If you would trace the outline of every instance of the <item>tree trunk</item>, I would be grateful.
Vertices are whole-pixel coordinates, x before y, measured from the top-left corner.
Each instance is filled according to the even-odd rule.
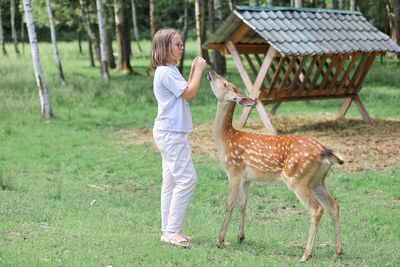
[[[229,10],[232,11],[233,11],[234,7],[233,1],[232,0],[228,0],[229,2]]]
[[[201,1],[200,12],[200,28],[201,42],[200,46],[207,38],[206,33],[205,18],[206,20],[205,9],[205,1],[207,0],[199,0]],[[203,57],[209,64],[210,60],[208,52],[208,49],[205,49],[201,47]]]
[[[130,63],[130,55],[131,51],[130,46],[130,35],[129,26],[127,20],[128,16],[127,15],[127,9],[126,0],[114,0],[115,25],[117,38],[118,48],[118,63],[116,71],[123,72],[129,74],[133,73]]]
[[[106,83],[109,83],[110,77],[109,78],[108,65],[106,56],[105,45],[106,47],[105,40],[105,31],[103,23],[103,18],[102,14],[103,12],[102,7],[101,0],[96,0],[97,13],[98,17],[99,34],[100,38],[100,47],[101,65],[101,69],[103,77]]]
[[[0,7],[0,43],[2,50],[3,55],[6,56],[7,56],[7,53],[5,45],[4,38],[3,27],[2,20],[1,5]]]
[[[356,0],[350,0],[350,10],[352,11],[356,11]]]
[[[106,55],[108,66],[113,69],[116,67],[113,51],[112,43],[113,41],[113,36],[114,30],[113,23],[110,23],[111,19],[110,20],[111,17],[113,22],[114,21],[114,17],[113,4],[108,1],[104,1],[103,4],[103,23],[105,27],[105,33],[106,51]]]
[[[212,52],[212,58],[213,56],[212,63],[212,67],[215,71],[221,75],[225,75],[226,73],[226,62],[225,57],[221,55],[222,54],[218,51],[214,50]],[[222,21],[222,15],[221,11],[220,0],[216,0],[212,1],[213,2],[214,16],[214,32],[221,23]]]
[[[95,64],[93,54],[92,44],[89,38],[88,39],[88,49],[89,53],[90,65],[91,67],[95,67]]]
[[[38,43],[36,35],[34,22],[31,10],[30,0],[23,0],[24,10],[25,10],[26,22],[31,49],[33,65],[37,84],[39,90],[39,94],[41,106],[41,112],[42,116],[48,120],[50,120],[53,116],[50,102],[49,97],[46,86],[45,81],[40,63],[39,51],[38,47]]]
[[[295,7],[297,8],[301,8],[302,6],[302,0],[295,0]]]
[[[138,48],[140,53],[142,53],[142,48],[141,50],[140,42],[139,33],[137,25],[136,10],[135,1],[133,0],[131,0],[132,11],[132,15],[133,27],[134,33]]]
[[[25,38],[24,31],[25,33],[24,27],[25,25],[24,20],[24,16],[21,16],[21,35],[22,51],[23,55],[25,55],[25,44],[24,40]]]
[[[276,6],[277,5],[277,1],[275,0],[267,0],[267,6],[271,7],[272,6]]]
[[[186,43],[187,36],[188,30],[188,0],[184,0],[184,19],[183,32],[182,41],[185,46]],[[182,74],[183,69],[183,65],[185,56],[185,48],[183,51],[183,54],[181,58],[179,64],[178,69]]]
[[[252,6],[259,6],[259,0],[251,0]]]
[[[85,30],[87,34],[88,40],[89,38],[91,43],[94,47],[96,57],[101,67],[101,62],[100,49],[96,35],[95,35],[90,26],[88,11],[87,4],[86,0],[80,0],[80,2],[82,13],[82,19]]]
[[[345,8],[344,4],[344,0],[339,0],[339,9],[344,10]]]
[[[394,26],[396,30],[396,41],[399,46],[400,44],[400,0],[392,0],[394,13]],[[400,66],[400,53],[397,53],[397,58],[399,59],[399,63],[398,66]]]
[[[151,38],[153,39],[154,36],[156,31],[155,29],[154,12],[154,0],[150,0],[149,3],[149,10],[150,26],[150,30]]]
[[[13,0],[10,1],[11,15],[11,22],[12,38],[16,54],[20,54],[18,47],[17,35],[15,25],[15,1]]]
[[[202,41],[201,38],[201,34],[200,11],[200,4],[201,6],[200,0],[195,0],[195,21],[196,27],[197,45],[197,55],[199,56],[203,56],[202,51],[201,45]]]
[[[338,0],[332,0],[332,9],[339,9]]]
[[[53,24],[53,19],[52,12],[50,4],[50,0],[46,0],[46,3],[49,21],[50,27],[51,39],[52,41],[55,58],[56,63],[58,68],[60,79],[62,86],[66,86],[68,84],[66,84],[63,72],[61,63],[58,52],[56,37],[54,23]]]
[[[83,53],[82,48],[82,33],[79,29],[77,33],[78,37],[78,44],[79,52],[82,54]]]

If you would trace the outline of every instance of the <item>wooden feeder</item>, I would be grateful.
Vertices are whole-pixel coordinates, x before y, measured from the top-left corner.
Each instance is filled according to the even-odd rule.
[[[365,123],[372,123],[370,118],[358,95],[361,89],[362,83],[377,55],[383,55],[387,52],[400,52],[400,47],[388,36],[381,32],[369,23],[360,12],[353,12],[341,10],[276,7],[258,7],[238,6],[202,46],[206,48],[219,50],[222,55],[231,54],[246,88],[246,94],[257,101],[256,108],[265,126],[273,134],[277,134],[264,107],[269,104],[275,104],[270,113],[271,117],[282,102],[340,98],[345,98],[344,102],[338,114],[338,118],[345,115],[350,105],[354,101]],[[252,108],[248,107],[243,109],[239,122],[239,127],[244,127]]]

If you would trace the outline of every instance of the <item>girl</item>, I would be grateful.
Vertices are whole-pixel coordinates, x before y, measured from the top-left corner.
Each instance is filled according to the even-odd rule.
[[[153,131],[154,140],[162,156],[162,173],[163,179],[161,193],[162,241],[186,247],[190,246],[190,238],[182,234],[183,223],[187,207],[193,194],[197,180],[195,170],[192,161],[188,133],[192,131],[192,120],[188,100],[193,100],[198,92],[202,72],[206,66],[206,61],[200,57],[196,57],[192,63],[188,81],[187,83],[175,66],[174,66],[183,55],[183,45],[179,34],[173,29],[165,28],[156,32],[153,39],[151,64],[155,69],[153,89],[158,103],[158,114],[155,120]]]

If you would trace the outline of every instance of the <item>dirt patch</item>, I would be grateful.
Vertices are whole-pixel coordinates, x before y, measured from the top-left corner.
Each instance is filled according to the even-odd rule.
[[[400,164],[400,120],[388,119],[373,119],[373,125],[364,124],[360,118],[352,118],[350,117],[337,120],[331,118],[307,116],[277,116],[271,120],[280,135],[305,135],[313,137],[327,147],[340,153],[345,159],[345,164],[340,166],[336,165],[335,168],[345,171],[353,171],[365,169],[380,169]],[[192,152],[194,157],[201,155],[217,158],[217,150],[212,135],[212,123],[194,125],[194,130],[190,137]],[[152,135],[152,129],[143,129],[135,131],[121,131],[117,133],[122,139],[122,144],[130,146],[146,143],[152,143],[155,147]],[[267,131],[260,120],[249,120],[243,130],[254,133],[267,134]]]

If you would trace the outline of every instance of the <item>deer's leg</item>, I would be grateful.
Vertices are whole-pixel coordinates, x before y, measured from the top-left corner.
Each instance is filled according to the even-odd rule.
[[[239,199],[240,219],[240,226],[239,230],[238,239],[239,242],[243,241],[245,237],[244,234],[244,223],[246,207],[248,198],[248,194],[250,185],[250,182],[242,182],[240,185],[239,195]]]
[[[300,262],[304,262],[308,261],[311,257],[315,239],[319,223],[323,213],[323,207],[319,203],[317,199],[310,188],[306,186],[297,187],[293,190],[300,201],[305,207],[309,212],[311,216],[311,222],[308,240],[303,257],[301,258]]]
[[[339,205],[327,190],[324,184],[318,184],[312,187],[314,188],[312,189],[314,193],[317,197],[320,202],[328,212],[331,218],[332,218],[335,234],[336,248],[335,252],[335,256],[338,257],[343,254],[342,245],[340,234],[339,211]]]
[[[221,246],[223,244],[226,233],[227,228],[230,218],[232,212],[235,206],[237,199],[239,190],[240,182],[240,178],[242,177],[236,176],[230,176],[229,191],[229,193],[226,205],[226,213],[224,221],[220,232],[218,238],[217,242],[217,246]]]

